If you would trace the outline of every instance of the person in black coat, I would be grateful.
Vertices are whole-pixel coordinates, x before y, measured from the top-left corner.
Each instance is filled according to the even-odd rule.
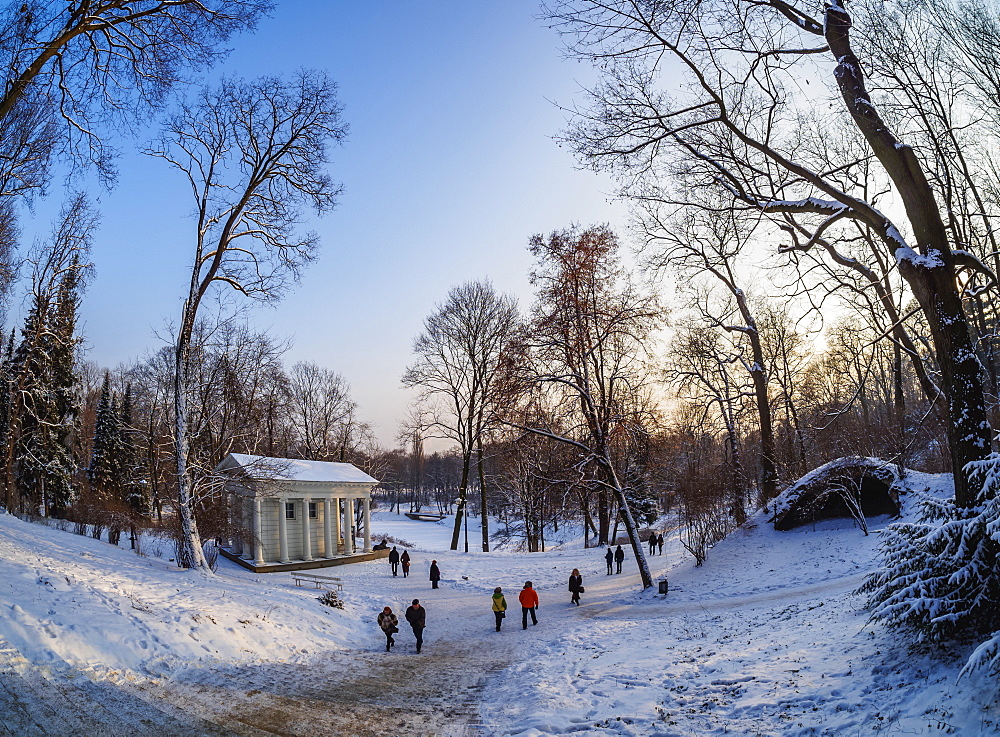
[[[391,567],[392,575],[397,577],[399,563],[400,559],[400,555],[395,546],[393,546],[389,554],[388,559]]]
[[[616,573],[620,574],[622,571],[622,564],[625,558],[625,555],[621,545],[618,545],[614,553],[614,559],[617,567]]]
[[[655,554],[657,537],[655,533],[651,533],[648,540],[649,548],[649,554],[651,555]]]
[[[613,571],[612,567],[614,559],[614,555],[610,547],[609,547],[606,553],[605,558],[607,566],[607,575],[612,575]]]
[[[432,560],[431,564],[430,569],[429,577],[432,584],[432,588],[437,589],[438,587],[438,583],[441,577],[439,568],[436,560]]]
[[[658,551],[661,556],[663,553],[663,549],[664,541],[662,533],[657,535],[657,541]]]
[[[577,568],[573,570],[569,578],[568,589],[572,593],[571,602],[579,606],[580,602],[580,595],[583,591],[582,576]]]
[[[416,652],[420,654],[422,645],[423,631],[426,625],[426,611],[420,604],[418,599],[414,599],[411,606],[406,609],[404,616],[406,620],[410,625],[416,639]]]

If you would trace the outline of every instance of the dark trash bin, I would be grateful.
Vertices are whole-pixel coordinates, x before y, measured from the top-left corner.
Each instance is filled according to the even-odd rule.
[[[658,580],[658,593],[664,595],[668,593],[668,580],[665,578]]]

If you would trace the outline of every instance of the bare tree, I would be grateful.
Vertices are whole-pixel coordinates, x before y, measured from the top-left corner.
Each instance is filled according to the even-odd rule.
[[[966,469],[967,463],[986,459],[992,443],[980,366],[965,315],[958,280],[959,270],[987,271],[950,233],[941,209],[941,189],[931,176],[927,158],[904,138],[920,124],[920,111],[898,95],[885,99],[891,87],[880,75],[879,65],[893,63],[866,41],[866,30],[882,20],[882,14],[850,13],[840,0],[831,0],[822,7],[779,0],[714,0],[694,4],[664,0],[569,0],[554,3],[549,13],[570,37],[572,52],[601,64],[604,81],[593,90],[591,109],[582,111],[571,139],[588,163],[620,172],[627,193],[638,192],[668,176],[676,176],[682,187],[666,198],[687,205],[683,192],[713,186],[731,207],[786,225],[795,248],[814,248],[844,232],[867,229],[912,289],[928,322],[948,404],[948,431],[958,505],[974,505],[978,492]],[[865,141],[863,161],[877,160],[903,206],[905,227],[879,209],[857,184],[860,159],[845,155],[833,169],[813,153],[827,144],[801,125],[803,108],[813,106],[818,115],[850,121],[853,133]],[[1000,34],[985,35],[977,42],[961,28],[962,17],[941,3],[909,8],[906,16],[925,20],[919,28],[933,32],[935,19],[951,19],[950,26],[975,54],[952,42],[956,57],[979,58],[1000,48]],[[803,80],[827,81],[840,99],[839,109],[830,113],[826,96],[791,95]],[[686,81],[668,94],[659,85],[679,72]],[[870,80],[881,95],[869,91]]]
[[[573,228],[552,233],[548,238],[533,235],[529,247],[537,262],[531,278],[537,289],[531,322],[525,339],[530,360],[528,381],[556,396],[562,428],[525,426],[507,419],[508,423],[571,445],[580,452],[582,465],[592,465],[604,499],[599,504],[601,543],[608,540],[610,517],[606,494],[614,495],[626,527],[645,588],[653,583],[621,478],[632,425],[645,425],[644,411],[649,372],[642,360],[661,315],[658,305],[623,278],[617,256],[618,240],[606,226],[585,229]]]
[[[299,362],[292,366],[290,373],[288,406],[290,418],[298,434],[304,457],[325,460],[335,459],[346,443],[345,434],[349,434],[354,420],[356,405],[350,398],[350,387],[341,375],[310,362]]]
[[[174,398],[177,484],[184,564],[207,571],[192,506],[192,487],[196,480],[189,465],[189,437],[187,423],[188,376],[192,335],[202,302],[213,284],[227,285],[244,297],[258,301],[275,301],[303,266],[314,258],[318,242],[317,235],[296,233],[305,206],[321,213],[332,209],[340,189],[325,172],[328,144],[342,141],[346,134],[334,83],[321,73],[303,70],[290,80],[268,77],[249,82],[228,78],[216,91],[205,90],[171,117],[158,143],[146,152],[175,166],[187,178],[196,207],[195,245],[191,267],[191,277],[176,336]]]
[[[54,146],[86,156],[107,175],[112,151],[97,128],[102,124],[135,121],[137,113],[158,107],[170,89],[193,69],[199,72],[226,52],[221,45],[235,33],[254,28],[257,20],[273,6],[270,0],[85,0],[63,3],[40,0],[16,0],[0,10],[0,57],[8,80],[0,97],[0,132],[17,131],[17,136],[0,140],[5,150],[18,136],[23,144],[30,140],[34,154],[22,167],[40,175]],[[27,177],[23,178],[39,187],[43,181]],[[20,118],[21,124],[9,127],[7,121]],[[52,126],[59,126],[63,131],[55,135]]]
[[[701,318],[713,328],[722,330],[734,336],[733,343],[746,342],[748,355],[740,355],[741,362],[752,382],[761,445],[759,483],[761,501],[768,502],[777,495],[778,470],[771,408],[770,389],[771,382],[764,356],[763,339],[751,301],[748,282],[752,279],[741,263],[749,257],[751,233],[745,224],[728,213],[719,213],[703,210],[690,212],[672,228],[657,228],[650,233],[651,244],[658,246],[653,265],[661,267],[669,264],[678,270],[680,278],[689,284],[700,282],[700,275],[710,278],[710,289],[720,288],[727,297],[714,310],[708,299],[699,299]]]
[[[748,478],[744,469],[743,434],[741,426],[744,398],[753,393],[746,385],[746,380],[733,375],[740,359],[731,346],[726,346],[719,332],[708,328],[699,322],[685,322],[675,332],[668,357],[667,378],[677,389],[681,398],[704,409],[702,423],[714,411],[724,430],[731,471],[729,485],[732,502],[728,511],[739,525],[746,520]]]
[[[424,323],[424,331],[413,343],[418,360],[406,370],[402,380],[404,386],[418,388],[428,412],[428,423],[440,436],[458,442],[462,458],[462,474],[451,548],[457,551],[463,517],[466,513],[467,495],[473,453],[477,454],[482,518],[482,550],[489,551],[488,511],[482,468],[482,449],[489,422],[497,407],[497,378],[511,347],[519,321],[517,306],[512,298],[497,294],[489,281],[478,281],[463,284],[450,290],[448,297]]]

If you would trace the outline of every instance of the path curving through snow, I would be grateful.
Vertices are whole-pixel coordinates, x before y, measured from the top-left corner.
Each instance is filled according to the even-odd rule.
[[[802,737],[819,735],[1000,733],[1000,705],[989,683],[954,682],[962,653],[910,655],[890,634],[870,626],[856,590],[874,564],[877,539],[840,522],[779,534],[762,524],[739,531],[714,549],[703,567],[696,568],[671,539],[666,556],[651,558],[654,573],[671,577],[668,596],[641,590],[631,562],[623,575],[606,576],[602,551],[569,546],[542,554],[447,552],[448,526],[377,518],[385,532],[417,541],[411,578],[391,577],[384,561],[343,566],[345,611],[319,605],[316,591],[293,586],[289,576],[252,574],[229,564],[207,579],[93,540],[0,516],[0,735],[116,735],[170,737],[177,735],[447,735],[642,737],[746,734]],[[424,651],[417,655],[406,623],[389,654],[374,617],[387,604],[399,615],[413,597],[428,609]],[[541,600],[538,625],[521,631],[516,594],[526,578],[534,581]],[[494,633],[489,594],[502,584],[511,608],[502,633]],[[571,606],[565,580],[574,566],[583,572],[586,589],[581,607]],[[439,590],[431,590],[425,574],[432,557],[439,559],[444,579]]]

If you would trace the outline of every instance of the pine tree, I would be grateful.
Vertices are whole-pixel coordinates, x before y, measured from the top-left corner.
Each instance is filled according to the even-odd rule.
[[[18,486],[32,508],[41,508],[45,515],[63,516],[74,497],[73,477],[78,466],[75,451],[79,420],[78,378],[75,373],[75,354],[78,343],[76,329],[81,265],[75,255],[60,278],[54,302],[50,302],[44,292],[39,292],[26,322],[25,338],[14,357],[20,380],[19,392],[21,404],[20,434],[17,439],[15,473]]]
[[[7,452],[8,468],[18,495],[19,508],[37,513],[40,507],[45,508],[43,463],[37,451],[40,445],[38,436],[44,431],[43,422],[49,414],[47,405],[51,395],[46,390],[45,375],[44,336],[49,303],[46,293],[36,293],[30,310],[25,319],[21,340],[14,354],[11,366],[13,376],[10,429]]]
[[[96,417],[91,460],[86,472],[93,502],[102,505],[111,497],[115,474],[114,464],[115,460],[115,447],[117,443],[118,425],[112,394],[110,374],[105,371]]]
[[[966,471],[981,487],[975,507],[962,507],[953,500],[940,500],[926,495],[920,502],[919,522],[895,522],[884,531],[881,547],[884,562],[882,568],[870,575],[860,591],[867,594],[872,619],[896,628],[907,628],[915,634],[917,642],[943,643],[959,639],[989,637],[974,650],[962,673],[985,669],[994,674],[1000,673],[1000,455],[993,453],[986,460],[970,463]]]
[[[137,443],[138,434],[132,425],[133,405],[131,385],[126,386],[119,417],[120,440],[117,465],[120,474],[122,495],[129,514],[129,526],[131,533],[131,545],[134,550],[136,546],[136,522],[150,513],[150,506],[145,486],[142,482],[139,464],[139,449]]]

